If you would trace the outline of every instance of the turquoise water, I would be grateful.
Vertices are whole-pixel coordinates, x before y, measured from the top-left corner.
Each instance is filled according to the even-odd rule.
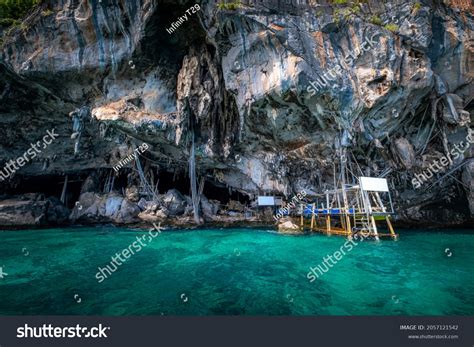
[[[325,274],[311,284],[306,277],[310,266],[318,266],[325,256],[339,250],[346,240],[340,237],[319,235],[293,236],[280,235],[268,230],[224,229],[181,231],[165,231],[128,259],[100,284],[95,276],[99,267],[104,267],[111,261],[110,257],[126,248],[147,231],[105,227],[0,232],[0,266],[6,274],[0,280],[0,315],[65,315],[338,315],[474,315],[474,231],[424,232],[400,231],[400,241],[365,242],[359,243]]]

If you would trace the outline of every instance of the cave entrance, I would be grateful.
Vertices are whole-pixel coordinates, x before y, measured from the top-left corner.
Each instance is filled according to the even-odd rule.
[[[190,185],[189,178],[186,173],[182,172],[174,172],[160,171],[158,175],[159,179],[158,186],[158,190],[160,194],[165,194],[168,190],[173,189],[178,190],[181,194],[190,196]]]
[[[184,56],[189,53],[189,47],[206,42],[206,35],[199,20],[199,12],[189,14],[186,10],[189,10],[196,3],[192,1],[183,1],[178,3],[175,1],[162,1],[158,2],[157,10],[155,11],[145,27],[145,37],[142,43],[142,52],[144,60],[155,61],[160,61],[160,66],[166,66],[171,76],[177,76],[181,67]],[[166,30],[172,27],[172,23],[175,23],[175,29],[170,33]],[[187,19],[183,22],[179,19],[186,15]]]
[[[61,175],[30,176],[20,176],[15,178],[1,193],[14,196],[16,195],[37,194],[44,194],[45,197],[54,197],[60,200],[63,187],[67,175]],[[85,179],[85,177],[81,175],[68,175],[68,180],[65,204],[68,208],[74,207],[76,201],[78,201],[80,194],[82,185]]]
[[[249,196],[240,192],[236,190],[230,189],[226,187],[219,183],[210,180],[206,180],[203,191],[203,193],[208,199],[217,200],[223,204],[227,204],[231,200],[237,201],[245,205],[249,206],[251,201]]]
[[[241,193],[236,190],[232,190],[220,183],[206,178],[203,189],[203,195],[210,200],[217,200],[223,204],[227,204],[230,200],[234,200],[246,205],[250,205],[250,199],[248,195]],[[158,189],[160,194],[164,194],[171,189],[176,189],[183,195],[191,196],[190,180],[188,174],[183,171],[174,173],[174,172],[159,171],[159,176]],[[198,182],[201,181],[199,177]]]

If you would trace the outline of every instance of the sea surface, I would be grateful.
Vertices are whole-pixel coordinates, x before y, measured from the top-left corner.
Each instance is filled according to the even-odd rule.
[[[360,242],[325,273],[312,283],[307,278],[309,269],[323,263],[323,258],[339,250],[347,240],[341,237],[316,234],[298,236],[280,235],[270,230],[256,229],[203,229],[183,231],[163,231],[155,239],[147,238],[141,250],[132,244],[148,231],[101,226],[97,227],[18,231],[0,231],[0,315],[474,315],[474,230],[432,230],[428,232],[399,230],[400,241],[385,240]],[[110,264],[112,256],[131,246],[135,252],[100,283],[96,277],[99,267],[103,268]]]

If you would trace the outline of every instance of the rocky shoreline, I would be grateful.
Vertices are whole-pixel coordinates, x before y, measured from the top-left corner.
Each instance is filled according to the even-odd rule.
[[[211,225],[215,227],[244,226],[266,227],[275,225],[271,220],[271,213],[266,219],[261,219],[266,213],[260,213],[258,217],[250,215],[240,203],[234,201],[227,205],[225,213],[221,208],[218,201],[201,197],[203,216],[202,224],[196,224],[193,219],[193,211],[189,196],[184,196],[175,189],[169,190],[166,194],[160,195],[158,201],[148,201],[143,198],[137,199],[136,192],[132,189],[127,189],[127,196],[122,196],[116,192],[101,194],[90,192],[83,193],[72,209],[68,209],[59,199],[52,197],[47,197],[43,194],[27,194],[0,200],[0,229],[24,229],[66,226],[112,224],[117,226],[148,227],[154,223],[161,223],[163,227],[195,228],[201,225]]]
[[[116,192],[101,194],[90,192],[83,193],[72,209],[67,208],[57,197],[47,197],[43,194],[33,193],[8,198],[0,197],[0,230],[18,230],[63,227],[113,225],[118,227],[141,228],[149,228],[156,224],[168,229],[194,229],[204,227],[218,228],[239,227],[270,228],[281,233],[290,234],[299,234],[303,232],[294,218],[284,217],[275,222],[272,208],[263,209],[257,212],[251,212],[244,206],[235,200],[224,206],[217,201],[202,197],[203,220],[197,225],[193,218],[193,212],[191,198],[182,194],[175,189],[171,189],[165,194],[159,195],[159,201],[148,201],[143,198],[137,200],[136,192],[129,190],[127,195],[123,196]],[[396,228],[413,229],[420,229],[447,228],[451,229],[472,227],[469,223],[461,223],[457,225],[449,224],[418,222],[408,222],[395,217],[394,224]]]

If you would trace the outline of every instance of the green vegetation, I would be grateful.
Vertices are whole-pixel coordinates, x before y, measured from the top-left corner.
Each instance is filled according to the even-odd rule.
[[[17,24],[17,21],[23,18],[27,14],[30,9],[40,3],[41,0],[0,0],[0,25],[4,26],[8,26]]]
[[[340,22],[340,10],[337,8],[336,8],[333,13],[334,18],[333,19],[333,20],[335,24],[339,24]]]
[[[20,23],[16,20],[11,18],[0,18],[0,27],[7,27],[13,25],[17,25]]]
[[[28,13],[33,7],[39,4],[42,0],[0,0],[0,46],[2,46],[4,42],[4,35],[8,36],[13,31],[17,29],[26,30],[26,27],[21,21]]]
[[[382,23],[382,22],[381,18],[375,15],[371,17],[370,20],[371,23],[377,25],[381,25]]]
[[[53,12],[53,11],[49,9],[47,9],[43,11],[42,10],[41,15],[44,17],[46,17],[54,13]]]
[[[221,10],[236,10],[241,7],[241,5],[240,1],[236,1],[227,3],[222,1],[218,4],[218,8]]]
[[[333,20],[335,24],[339,24],[341,21],[341,16],[345,20],[350,20],[354,16],[360,15],[361,9],[361,5],[362,1],[358,0],[354,2],[355,1],[341,0],[331,0],[334,5],[342,5],[342,7],[334,8],[333,13]]]
[[[422,5],[420,2],[416,2],[413,7],[413,10],[415,14],[421,9]]]
[[[399,27],[398,25],[391,23],[389,24],[387,24],[383,27],[386,29],[392,32],[394,32],[398,31]]]
[[[353,4],[352,8],[351,9],[352,13],[359,14],[361,10],[360,5],[358,4]]]

